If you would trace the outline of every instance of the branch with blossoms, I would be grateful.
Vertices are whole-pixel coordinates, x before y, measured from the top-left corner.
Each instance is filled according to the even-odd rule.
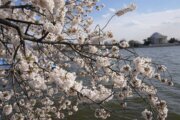
[[[105,5],[99,5],[98,0],[25,0],[21,0],[17,3],[13,0],[0,0],[0,56],[6,60],[11,67],[7,70],[1,70],[0,105],[1,118],[14,120],[21,119],[62,119],[77,112],[81,104],[85,103],[90,106],[96,105],[95,114],[95,118],[105,119],[111,116],[114,112],[111,108],[107,108],[106,104],[114,100],[118,102],[122,110],[127,108],[128,100],[133,98],[140,97],[147,105],[141,115],[147,120],[157,119],[162,120],[167,118],[168,111],[166,102],[157,95],[157,90],[151,81],[157,80],[167,85],[173,86],[172,77],[166,67],[152,62],[150,58],[140,57],[136,52],[131,49],[126,41],[122,41],[118,42],[113,39],[113,33],[110,31],[105,31],[105,29],[113,18],[134,10],[136,6],[132,4],[116,12],[107,22],[103,27],[97,25],[94,30],[90,28],[93,23],[93,18],[88,15],[94,11],[102,9]],[[105,44],[105,41],[111,41],[111,44]]]

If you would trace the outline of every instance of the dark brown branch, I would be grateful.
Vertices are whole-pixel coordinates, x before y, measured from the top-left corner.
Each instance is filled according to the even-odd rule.
[[[19,5],[15,6],[17,5],[10,6],[12,5],[0,5],[0,9],[8,8],[13,9],[27,9],[36,8],[31,5]]]
[[[13,28],[16,29],[21,39],[22,36],[22,33],[20,29],[17,25],[10,22],[4,19],[1,19],[0,17],[0,24],[2,24]]]

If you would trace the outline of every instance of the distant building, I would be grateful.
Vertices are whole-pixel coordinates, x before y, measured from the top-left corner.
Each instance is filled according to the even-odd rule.
[[[153,34],[152,35],[149,39],[151,44],[163,44],[168,43],[167,36],[161,34],[157,32]]]

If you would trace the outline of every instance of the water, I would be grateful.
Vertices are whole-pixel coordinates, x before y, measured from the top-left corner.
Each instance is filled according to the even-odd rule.
[[[163,64],[167,66],[173,77],[174,87],[171,87],[163,85],[157,82],[155,82],[155,86],[156,86],[159,92],[158,91],[158,96],[162,99],[166,100],[168,104],[169,112],[167,120],[180,120],[180,46],[174,46],[172,47],[166,47],[146,48],[139,48],[135,49],[136,53],[137,53],[141,56],[150,57],[154,61],[157,63]],[[108,108],[112,108],[113,112],[108,120],[131,120],[135,119],[142,120],[141,113],[144,109],[146,105],[141,99],[135,99],[135,100],[127,102],[128,103],[128,107],[125,111],[120,108],[119,102],[118,104],[117,101],[113,101],[109,103],[106,105]],[[81,105],[78,112],[71,116],[66,118],[68,120],[97,120],[94,116],[94,112],[95,106],[91,105],[92,106],[86,105]]]
[[[170,110],[170,112],[174,112],[175,113],[180,114],[180,79],[180,46],[172,47],[166,47],[148,48],[142,48],[136,49],[137,53],[144,56],[147,56],[153,59],[157,63],[161,63],[167,66],[167,67],[171,73],[171,74],[173,77],[174,86],[172,87],[160,86],[162,85],[157,86],[158,90],[160,91],[159,93],[161,97],[161,98],[165,99],[168,103]]]
[[[152,58],[156,63],[158,63],[166,65],[170,72],[173,77],[174,87],[171,87],[160,84],[159,83],[155,84],[155,85],[159,91],[158,96],[162,99],[166,100],[168,104],[169,112],[167,120],[180,120],[180,46],[175,46],[171,47],[167,47],[147,48],[138,48],[134,50],[141,56],[144,56]],[[142,100],[138,99],[128,103],[129,108],[126,110],[121,110],[118,103],[114,102],[109,103],[107,106],[109,106],[114,110],[112,115],[111,116],[108,120],[123,120],[142,119],[141,115],[141,111],[145,110],[144,109],[144,105]],[[73,116],[66,118],[69,120],[92,120],[97,119],[94,116],[93,106],[88,107],[84,105],[83,106],[77,113],[76,112]]]

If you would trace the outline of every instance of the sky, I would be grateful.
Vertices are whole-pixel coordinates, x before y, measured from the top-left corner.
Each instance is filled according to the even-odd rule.
[[[174,37],[180,39],[180,0],[100,0],[100,3],[104,3],[105,4],[105,8],[98,12],[93,13],[95,24],[100,24],[102,27],[114,13],[116,11],[122,8],[131,3],[135,3],[137,5],[137,9],[134,11],[130,13],[128,13],[120,17],[115,17],[111,22],[106,29],[107,30],[111,30],[114,34],[115,39],[119,40],[123,39],[132,40],[136,40],[141,41],[146,38],[150,36],[155,32],[158,32],[164,35],[168,35],[168,38]]]

